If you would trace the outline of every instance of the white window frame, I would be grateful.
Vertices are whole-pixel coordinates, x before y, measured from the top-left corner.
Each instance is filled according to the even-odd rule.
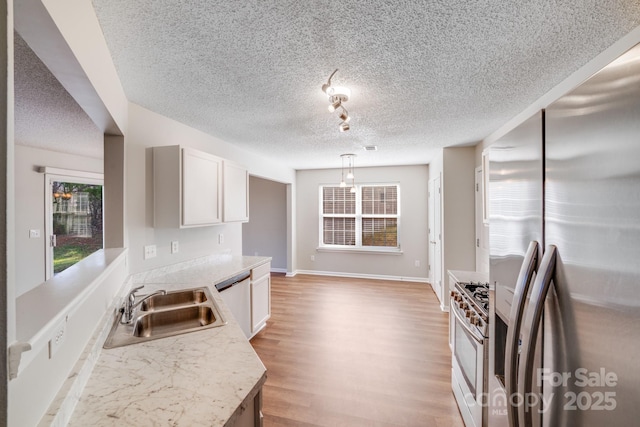
[[[98,185],[102,186],[103,196],[103,212],[104,210],[104,174],[98,173],[61,169],[60,168],[42,167],[39,171],[44,174],[45,182],[45,244],[46,249],[45,264],[45,281],[53,277],[53,247],[51,244],[51,236],[53,235],[52,188],[53,182],[70,182],[93,185]]]
[[[319,216],[318,244],[317,251],[338,251],[368,253],[401,254],[401,187],[399,182],[386,182],[384,183],[366,183],[356,184],[355,214],[323,214],[323,189],[327,187],[339,187],[335,184],[320,184],[318,193],[319,195],[319,206],[318,210]],[[397,246],[393,247],[385,246],[362,246],[362,218],[395,218],[397,226]],[[362,187],[379,187],[381,186],[395,186],[397,194],[397,214],[362,214]],[[324,243],[324,217],[337,217],[342,218],[355,217],[355,245],[337,245]]]

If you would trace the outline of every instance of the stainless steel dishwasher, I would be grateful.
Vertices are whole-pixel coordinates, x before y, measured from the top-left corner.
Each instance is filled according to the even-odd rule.
[[[251,337],[251,318],[250,271],[246,271],[219,283],[215,285],[222,299],[233,315],[236,321],[240,326],[247,338]]]

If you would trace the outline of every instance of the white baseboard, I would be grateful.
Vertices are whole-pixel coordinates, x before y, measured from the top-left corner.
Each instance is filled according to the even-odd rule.
[[[424,283],[429,283],[428,278],[422,277],[406,277],[402,276],[378,275],[357,273],[339,272],[334,272],[310,270],[297,270],[292,273],[287,272],[287,277],[293,277],[298,274],[317,275],[321,276],[344,277],[355,278],[398,281],[406,281]]]

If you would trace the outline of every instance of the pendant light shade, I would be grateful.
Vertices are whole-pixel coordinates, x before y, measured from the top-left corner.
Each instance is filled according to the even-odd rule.
[[[340,187],[345,188],[347,185],[347,181],[351,180],[350,190],[351,194],[356,192],[354,171],[355,165],[354,160],[356,155],[350,153],[348,154],[342,154],[341,157],[342,162],[341,177]],[[348,166],[347,167],[346,182],[345,179],[345,159]]]

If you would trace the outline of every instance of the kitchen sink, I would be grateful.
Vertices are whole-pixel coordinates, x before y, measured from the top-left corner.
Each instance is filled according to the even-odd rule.
[[[203,289],[198,288],[196,289],[191,289],[169,292],[163,295],[155,295],[142,302],[141,307],[141,311],[152,311],[177,307],[181,307],[186,305],[199,304],[206,302],[208,299]]]
[[[152,312],[148,314],[138,317],[135,321],[132,334],[136,337],[151,337],[197,330],[214,323],[217,319],[211,307],[201,305],[169,310]]]
[[[145,295],[139,297],[143,302],[134,309],[132,323],[121,323],[123,309],[116,313],[112,328],[104,345],[106,349],[124,346],[161,338],[222,326],[226,324],[208,288],[204,287],[168,292],[163,295],[152,295],[145,300]]]

